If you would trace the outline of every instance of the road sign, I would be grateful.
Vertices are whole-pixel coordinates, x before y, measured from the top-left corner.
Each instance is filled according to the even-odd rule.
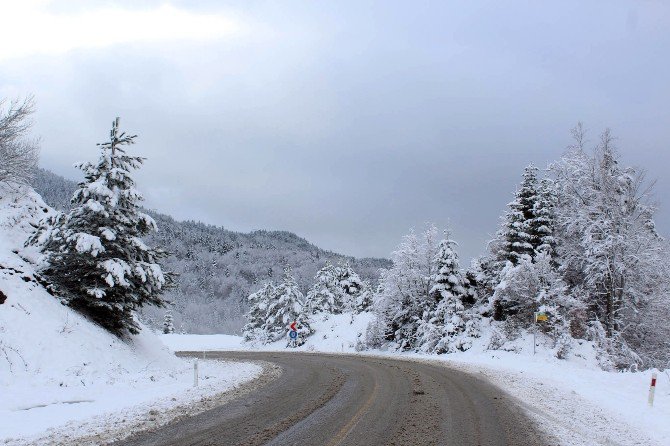
[[[289,335],[290,339],[294,340],[297,339],[298,335],[297,331],[293,330],[291,330],[290,332],[289,330]]]
[[[296,324],[297,326],[297,321],[295,321],[290,324],[290,329],[293,331],[297,331]]]
[[[542,312],[538,312],[536,315],[536,322],[543,322],[548,321],[548,316],[546,313]]]

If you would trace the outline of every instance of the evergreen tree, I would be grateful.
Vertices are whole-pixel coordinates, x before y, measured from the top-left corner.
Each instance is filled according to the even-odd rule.
[[[463,301],[467,292],[463,275],[460,270],[458,256],[455,250],[456,243],[448,238],[441,241],[438,246],[438,250],[434,260],[436,267],[433,286],[431,290],[433,301],[432,307],[426,309],[419,331],[419,349],[423,351],[442,353],[448,353],[469,348],[470,343],[464,341],[463,336],[466,330],[467,318]]]
[[[311,313],[324,312],[335,314],[339,314],[345,311],[363,311],[371,305],[371,296],[369,292],[369,285],[358,276],[348,263],[341,263],[335,266],[329,262],[315,275],[315,282],[308,292],[306,305]]]
[[[357,300],[361,293],[365,291],[365,284],[358,275],[352,268],[348,262],[340,264],[336,269],[338,282],[344,294],[343,303],[344,309],[355,309]]]
[[[163,332],[165,334],[170,334],[174,333],[173,317],[172,312],[168,310],[165,315],[164,319]]]
[[[554,236],[554,211],[555,195],[553,185],[549,180],[544,180],[538,185],[537,168],[530,164],[524,171],[522,183],[516,193],[515,198],[509,205],[510,209],[505,216],[502,230],[498,233],[498,239],[490,245],[497,250],[497,278],[501,281],[507,270],[527,260],[533,260],[540,252],[544,252],[553,258],[556,248],[556,240]],[[503,320],[509,316],[515,314],[525,303],[510,299],[501,300],[493,298],[493,294],[489,294],[492,300],[491,304],[494,320]]]
[[[289,327],[292,322],[297,322],[298,336],[297,345],[304,343],[306,337],[312,333],[308,317],[305,313],[303,303],[304,297],[291,273],[290,268],[286,267],[283,280],[275,289],[274,297],[269,303],[265,322],[262,326],[263,330],[271,341],[275,341],[284,338],[288,336]]]
[[[475,306],[478,302],[479,295],[478,293],[479,283],[477,279],[477,273],[472,269],[468,269],[465,274],[464,281],[465,294],[462,300],[466,308]]]
[[[325,266],[318,271],[314,279],[315,281],[308,293],[306,304],[308,311],[312,313],[325,312],[334,314],[338,314],[342,312],[344,305],[344,293],[339,281],[337,268],[328,261]]]
[[[437,246],[437,228],[433,225],[429,225],[420,237],[413,231],[403,237],[403,241],[391,256],[393,263],[391,268],[382,272],[380,280],[381,290],[375,310],[378,318],[384,321],[387,327],[385,331],[388,341],[394,342],[395,346],[402,350],[415,350],[418,346],[418,332],[426,311],[434,307],[436,303],[430,292],[432,290],[435,271],[435,264],[434,260]]]
[[[373,298],[374,294],[369,283],[366,281],[362,281],[362,290],[355,299],[355,311],[358,313],[369,311],[372,307],[373,303]]]
[[[538,199],[537,176],[537,168],[531,165],[524,169],[523,180],[515,195],[515,199],[509,205],[509,210],[505,216],[501,237],[503,241],[501,250],[499,254],[500,258],[511,262],[515,265],[524,257],[534,257],[537,242],[532,232],[536,216],[534,210]]]
[[[246,316],[247,322],[243,329],[243,336],[246,341],[255,341],[265,343],[269,341],[269,337],[265,331],[264,326],[267,320],[268,310],[271,301],[275,298],[276,292],[276,286],[271,282],[267,282],[261,289],[247,297],[250,307]]]
[[[534,247],[535,255],[541,252],[543,252],[550,256],[555,263],[556,259],[556,239],[554,235],[556,223],[555,220],[555,211],[556,195],[553,183],[550,179],[544,179],[541,180],[536,202],[533,208],[534,219],[529,222],[529,232],[531,235],[531,243]]]
[[[162,292],[174,283],[173,274],[163,272],[158,262],[166,255],[161,249],[146,246],[141,238],[156,230],[156,224],[152,218],[140,211],[141,194],[137,190],[129,172],[142,166],[144,158],[127,155],[124,147],[134,143],[135,137],[120,133],[118,117],[113,124],[109,142],[100,144],[101,152],[98,163],[81,163],[77,167],[84,171],[85,179],[74,193],[71,211],[57,215],[43,224],[29,242],[41,245],[46,255],[46,266],[43,272],[53,283],[66,303],[117,335],[138,333],[140,328],[134,317],[134,311],[145,305],[163,306]]]
[[[444,299],[450,296],[462,296],[466,294],[465,283],[465,279],[461,272],[457,253],[454,249],[457,245],[455,241],[448,239],[444,239],[440,241],[435,259],[436,269],[436,273],[434,279],[434,284],[431,292],[436,302],[440,302]]]

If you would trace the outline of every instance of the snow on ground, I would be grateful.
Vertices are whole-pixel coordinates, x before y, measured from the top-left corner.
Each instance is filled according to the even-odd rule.
[[[608,372],[599,370],[592,345],[586,342],[576,346],[568,360],[558,360],[540,337],[537,341],[537,354],[533,354],[533,335],[527,335],[512,346],[515,351],[485,350],[489,340],[485,335],[469,351],[457,354],[436,356],[382,351],[368,351],[360,353],[397,357],[409,360],[437,361],[485,378],[513,395],[543,429],[567,446],[588,445],[640,445],[651,446],[670,445],[670,376],[667,372],[659,372],[654,408],[647,407],[647,400],[651,371],[633,373]],[[348,314],[315,317],[315,332],[299,350],[308,351],[356,353],[357,341],[373,316],[365,313],[354,317]],[[267,345],[254,345],[245,343],[240,336],[222,335],[162,335],[164,342],[175,351],[230,350],[285,350],[286,342],[282,341]]]
[[[374,316],[370,313],[362,313],[357,315],[347,314],[340,314],[336,315],[320,313],[312,316],[310,324],[315,331],[298,350],[330,352],[348,352],[355,351],[357,341],[363,337],[367,326]],[[213,335],[169,334],[160,336],[164,343],[173,351],[226,351],[249,350],[271,351],[282,350],[286,347],[289,338],[266,345],[245,342],[241,336],[219,334]]]
[[[24,188],[19,191],[0,190],[0,290],[7,298],[0,308],[0,444],[57,444],[74,435],[105,431],[112,419],[131,427],[151,410],[155,411],[154,418],[172,406],[187,404],[238,385],[259,375],[263,367],[253,364],[234,364],[211,361],[200,365],[202,386],[193,390],[193,362],[176,358],[148,328],[129,342],[123,342],[62,304],[41,285],[29,260],[37,258],[36,253],[22,245],[39,219],[52,212],[33,191]]]

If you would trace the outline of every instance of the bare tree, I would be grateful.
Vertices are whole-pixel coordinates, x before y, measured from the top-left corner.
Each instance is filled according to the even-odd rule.
[[[29,138],[28,132],[32,125],[30,117],[34,111],[34,101],[32,97],[28,97],[22,100],[13,100],[9,104],[4,100],[0,100],[0,183],[11,184],[27,184],[31,180],[37,165],[39,154],[38,140]]]

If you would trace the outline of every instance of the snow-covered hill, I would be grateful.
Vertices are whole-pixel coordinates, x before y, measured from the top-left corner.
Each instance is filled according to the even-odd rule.
[[[334,263],[346,260],[363,279],[376,283],[380,268],[388,268],[391,262],[386,259],[367,258],[359,259],[345,256],[319,248],[301,237],[286,231],[256,231],[249,233],[234,232],[221,227],[190,221],[177,221],[169,216],[152,211],[147,211],[158,224],[158,232],[151,235],[147,241],[149,245],[156,243],[173,255],[163,261],[166,270],[178,273],[180,277],[176,288],[167,292],[166,297],[175,303],[173,309],[174,325],[177,330],[200,334],[213,333],[239,333],[244,323],[244,315],[248,309],[247,296],[260,288],[265,281],[281,279],[283,266],[290,266],[301,289],[304,293],[313,282],[314,275],[328,260]],[[34,184],[35,188],[44,198],[46,203],[58,209],[68,208],[76,183],[43,169],[38,169]],[[143,312],[145,321],[157,328],[162,326],[165,311],[147,307]]]
[[[0,395],[0,444],[4,440],[10,444],[56,443],[74,432],[84,423],[81,434],[107,430],[113,411],[124,410],[122,427],[129,428],[146,417],[150,410],[161,412],[168,407],[189,402],[256,376],[261,368],[253,364],[236,365],[213,362],[201,365],[203,383],[212,383],[192,391],[193,377],[192,364],[175,357],[148,328],[125,343],[64,305],[43,286],[34,266],[39,254],[23,245],[39,219],[53,212],[32,189],[22,188],[18,190],[0,189],[0,290],[5,299],[0,305]],[[97,415],[97,421],[84,420]],[[61,426],[69,422],[67,429]],[[50,433],[44,430],[54,428]]]

